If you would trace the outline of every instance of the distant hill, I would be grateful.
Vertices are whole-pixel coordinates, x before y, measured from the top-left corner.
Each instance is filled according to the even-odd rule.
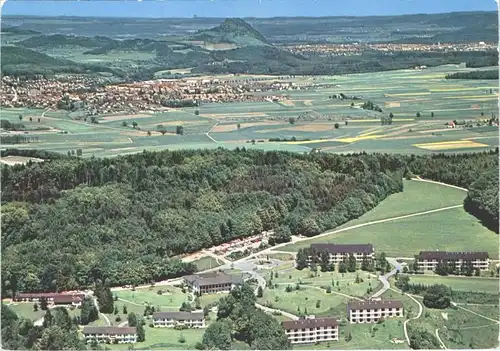
[[[32,30],[26,29],[21,28],[17,26],[7,27],[3,27],[2,25],[1,30],[1,32],[4,33],[14,34],[21,35],[34,35],[41,34],[40,32]]]
[[[118,71],[110,68],[92,64],[80,64],[69,60],[57,58],[26,48],[14,46],[2,46],[1,68],[2,74],[9,75],[29,75],[42,74],[65,73],[79,73],[102,72],[109,72],[118,75],[122,73]]]
[[[112,51],[132,51],[149,52],[153,53],[162,54],[168,53],[172,51],[169,46],[171,44],[167,42],[148,39],[129,39],[125,40],[109,40],[105,45],[101,46],[89,51],[83,53],[88,54],[99,55],[106,54]]]
[[[221,25],[211,29],[198,31],[195,35],[192,36],[188,39],[195,41],[204,41],[205,43],[218,44],[224,43],[233,44],[240,46],[261,46],[272,45],[264,36],[250,25],[250,24],[243,20],[238,18],[225,19]]]
[[[90,37],[56,34],[52,35],[46,35],[34,36],[22,41],[16,44],[29,48],[41,48],[67,46],[78,46],[86,48],[94,48],[103,46],[109,43],[113,42],[113,39],[101,36]]]

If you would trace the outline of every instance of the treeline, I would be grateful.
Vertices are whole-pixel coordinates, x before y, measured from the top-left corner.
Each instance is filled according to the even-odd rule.
[[[493,169],[484,173],[479,173],[474,182],[468,187],[469,191],[464,201],[464,209],[468,212],[481,220],[482,224],[497,233],[499,232],[499,186],[498,169]]]
[[[18,134],[16,135],[1,135],[0,138],[0,143],[3,144],[21,144],[38,142],[39,140],[39,136],[27,135]]]
[[[311,155],[282,152],[264,152],[243,149],[231,151],[221,149],[150,152],[104,159],[68,157],[32,164],[1,167],[2,213],[2,292],[71,290],[92,285],[98,278],[110,285],[137,284],[174,277],[193,272],[197,268],[174,259],[176,255],[191,252],[270,229],[278,229],[275,241],[286,241],[292,233],[312,236],[357,218],[374,207],[389,195],[403,190],[402,177],[410,177],[414,174],[468,188],[477,178],[477,174],[490,169],[498,171],[498,152],[452,155],[415,156],[378,154],[339,155],[318,153]]]
[[[487,79],[498,80],[499,78],[499,71],[497,70],[489,70],[485,71],[481,71],[463,72],[459,72],[451,74],[446,75],[445,79],[482,79],[486,80]]]
[[[15,156],[19,156],[36,158],[45,159],[66,159],[67,157],[66,155],[61,153],[42,150],[34,149],[22,149],[8,148],[10,149],[0,150],[0,157]]]

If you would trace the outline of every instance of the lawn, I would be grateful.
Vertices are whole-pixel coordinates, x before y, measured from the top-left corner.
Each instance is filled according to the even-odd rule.
[[[422,315],[418,320],[410,322],[422,326],[434,335],[435,329],[439,328],[439,334],[442,340],[447,347],[453,349],[491,349],[498,346],[498,338],[499,328],[498,324],[474,314],[460,309],[449,308],[441,310],[435,309],[430,309],[425,307]],[[491,311],[491,306],[475,306],[474,312],[485,315],[492,318]],[[494,309],[497,317],[498,315],[498,310]]]
[[[206,256],[191,262],[196,265],[198,269],[197,271],[203,271],[217,267],[221,265],[214,257],[210,256]]]
[[[396,344],[390,341],[394,338],[400,340],[404,340],[404,334],[402,324],[403,320],[387,320],[380,324],[348,324],[339,326],[339,342],[323,342],[315,345],[293,346],[293,349],[303,350],[318,349],[335,349],[346,350],[350,349],[354,350],[359,349],[410,349],[406,343],[400,343]],[[346,336],[350,334],[352,338],[350,341],[346,341]],[[375,329],[374,335],[371,331]]]
[[[45,311],[43,311],[39,309],[35,312],[33,308],[34,304],[35,303],[31,303],[25,302],[27,303],[20,303],[8,304],[8,307],[12,309],[18,316],[26,318],[35,321],[41,318],[45,315]]]
[[[323,289],[306,286],[301,286],[299,291],[294,289],[290,292],[285,292],[286,284],[272,289],[265,289],[263,297],[258,299],[259,304],[294,314],[298,314],[300,308],[301,313],[317,315],[324,315],[332,311],[339,313],[345,310],[346,305],[349,298],[335,294],[327,294]],[[319,307],[316,307],[317,301],[321,301]]]
[[[411,283],[419,283],[427,285],[438,284],[444,284],[450,287],[454,290],[461,291],[467,291],[481,292],[493,294],[499,294],[499,278],[467,277],[448,276],[428,275],[411,275],[410,278]]]
[[[118,291],[113,293],[120,299],[133,305],[139,305],[142,310],[146,304],[150,304],[153,306],[159,306],[162,311],[177,311],[183,302],[187,301],[187,294],[182,293],[181,289],[169,286],[167,287],[160,287],[137,289],[135,291],[129,290]],[[156,292],[163,290],[163,294],[160,295]]]
[[[195,349],[195,345],[202,340],[205,329],[194,329],[176,330],[172,328],[150,328],[147,323],[145,327],[145,333],[146,339],[144,342],[133,344],[134,350],[148,350],[152,349],[161,350],[191,350]],[[131,344],[117,344],[115,345],[105,345],[114,350],[127,350]],[[184,336],[185,341],[181,342],[181,336]]]
[[[378,285],[378,281],[375,277],[371,277],[367,272],[359,271],[355,273],[323,272],[318,271],[316,277],[309,269],[299,270],[294,269],[283,273],[278,273],[278,277],[276,277],[276,270],[272,270],[273,278],[273,283],[286,287],[289,284],[293,286],[298,282],[303,285],[309,285],[317,287],[323,287],[332,286],[333,291],[353,296],[363,297],[370,286],[371,286],[375,292]],[[355,283],[356,275],[358,275],[363,281],[360,283]],[[271,272],[266,274],[266,278],[270,278]],[[334,288],[332,285],[334,283]]]
[[[445,250],[450,251],[488,251],[491,258],[498,259],[498,246],[499,242],[498,235],[481,225],[477,219],[460,207],[439,212],[371,225],[321,237],[322,238],[314,238],[280,248],[280,250],[293,252],[301,248],[307,247],[312,243],[327,243],[348,244],[369,243],[373,244],[376,251],[385,253],[390,257],[411,257],[421,251]]]

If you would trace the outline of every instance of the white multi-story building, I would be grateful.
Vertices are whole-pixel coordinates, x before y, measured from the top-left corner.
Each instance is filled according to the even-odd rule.
[[[310,249],[317,254],[324,252],[328,253],[330,257],[330,263],[337,264],[341,263],[345,260],[352,254],[358,263],[362,263],[363,259],[368,259],[373,260],[375,257],[375,253],[372,244],[352,244],[342,245],[327,243],[318,243],[316,244],[311,244]],[[308,258],[311,263],[312,258],[312,254]]]
[[[338,341],[339,335],[338,326],[338,322],[336,318],[316,318],[313,316],[309,316],[304,319],[282,322],[286,334],[291,344],[308,344],[325,341]]]
[[[485,270],[489,269],[489,258],[487,252],[457,252],[435,251],[421,251],[419,255],[415,255],[415,259],[419,270],[435,270],[438,263],[445,263],[447,266],[461,270],[463,265],[471,264],[473,269]]]
[[[401,301],[393,300],[374,300],[358,301],[349,301],[347,307],[347,312],[349,323],[375,323],[382,318],[403,317],[403,304]]]
[[[93,341],[91,340],[96,340],[97,343],[137,343],[137,332],[136,327],[116,327],[110,326],[108,327],[84,327],[83,332],[86,342],[89,343]]]
[[[178,326],[185,326],[191,328],[205,328],[205,320],[203,312],[180,312],[157,312],[153,313],[153,321],[154,327],[161,327],[172,328]]]
[[[242,280],[241,277],[236,277],[232,276],[220,271],[215,272],[211,272],[186,276],[184,277],[184,281],[190,286],[195,294],[226,293],[230,292],[237,284],[241,284]]]

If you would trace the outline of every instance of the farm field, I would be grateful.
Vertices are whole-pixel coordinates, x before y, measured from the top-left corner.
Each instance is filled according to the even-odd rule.
[[[385,200],[373,210],[356,220],[345,224],[344,228],[374,220],[395,217],[404,213],[409,214],[432,209],[441,206],[459,205],[458,207],[436,212],[379,223],[351,229],[317,238],[313,238],[281,247],[280,251],[296,252],[300,248],[308,247],[311,243],[322,242],[333,242],[341,244],[372,243],[378,252],[384,251],[390,257],[412,257],[420,251],[435,250],[462,251],[466,248],[471,251],[488,251],[491,258],[498,259],[498,235],[481,225],[476,218],[469,214],[462,208],[459,194],[464,192],[442,185],[434,184],[434,187],[419,181],[415,187],[421,187],[422,192],[415,202],[404,200],[405,196],[394,195]],[[430,208],[422,207],[423,208],[414,207],[418,199],[427,196]],[[448,204],[435,199],[441,198],[441,192],[452,201]],[[399,207],[398,213],[379,211],[384,208],[389,209]],[[440,228],[439,235],[436,235],[436,228]],[[418,181],[406,181],[405,186],[411,182]],[[438,201],[435,206],[432,201]],[[426,187],[427,191],[423,192]]]
[[[476,124],[497,114],[498,80],[445,80],[446,74],[471,70],[457,65],[446,65],[425,70],[405,70],[335,76],[302,77],[290,78],[291,83],[316,83],[314,90],[286,90],[287,99],[279,102],[209,103],[196,108],[171,109],[157,113],[141,112],[134,115],[122,114],[97,116],[99,124],[93,124],[78,117],[78,113],[68,113],[64,111],[47,111],[42,118],[43,110],[11,108],[2,110],[2,118],[19,124],[19,114],[29,136],[39,137],[36,143],[7,145],[18,148],[37,148],[64,153],[82,148],[83,156],[110,157],[148,150],[210,148],[222,147],[232,149],[238,147],[266,150],[283,150],[295,152],[309,152],[316,147],[325,152],[341,153],[358,152],[390,152],[423,154],[439,152],[476,152],[498,147],[498,127],[481,127]],[[360,105],[369,100],[382,107],[383,113],[362,109]],[[447,128],[446,124],[453,120],[468,121],[472,127]],[[333,94],[340,94],[362,96],[361,100],[330,99]],[[381,125],[380,118],[390,113],[394,113],[393,124]],[[175,135],[176,126],[184,126],[184,135]],[[168,130],[165,136],[155,130],[161,125]],[[270,142],[270,137],[288,141]],[[293,124],[288,123],[290,116],[297,121]],[[131,127],[134,122],[138,124],[136,128]],[[122,57],[125,61],[134,58]]]

